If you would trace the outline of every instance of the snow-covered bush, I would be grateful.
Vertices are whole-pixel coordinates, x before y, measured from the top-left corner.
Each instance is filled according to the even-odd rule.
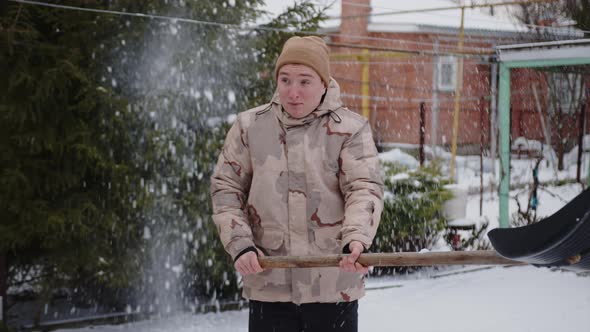
[[[383,162],[382,166],[385,172],[385,193],[384,208],[380,225],[371,250],[377,252],[415,252],[425,248],[430,248],[439,238],[447,223],[441,212],[444,202],[451,198],[451,193],[443,187],[446,183],[441,174],[440,167],[434,162],[429,167],[410,171],[404,166],[394,162]],[[392,269],[374,269],[378,273],[388,272]]]

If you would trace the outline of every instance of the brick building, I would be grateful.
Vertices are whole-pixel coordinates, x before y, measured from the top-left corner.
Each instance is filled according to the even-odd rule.
[[[492,16],[488,8],[465,9],[463,46],[459,50],[461,9],[431,11],[407,13],[406,10],[457,7],[457,2],[446,0],[423,0],[414,2],[366,0],[342,0],[330,13],[338,18],[329,22],[325,30],[332,54],[332,74],[343,90],[345,104],[350,108],[368,117],[374,130],[377,143],[382,146],[403,145],[415,146],[420,141],[420,108],[422,104],[425,111],[425,136],[427,144],[450,145],[452,140],[453,116],[457,86],[458,58],[463,58],[463,68],[460,83],[458,144],[464,148],[479,146],[482,136],[487,145],[490,141],[490,110],[494,108],[492,98],[494,67],[494,46],[538,40],[539,34],[522,25],[509,22],[507,18]],[[549,106],[547,84],[539,72],[532,70],[518,70],[512,77],[512,137],[524,136],[530,139],[543,140],[543,133],[532,89],[534,84],[545,112]],[[571,122],[571,129],[577,131],[577,116],[565,114],[563,121]],[[558,34],[571,37],[572,30],[560,30]]]

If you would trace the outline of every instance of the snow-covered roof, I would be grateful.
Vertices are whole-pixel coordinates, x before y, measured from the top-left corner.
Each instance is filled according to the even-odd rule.
[[[387,13],[440,8],[458,7],[460,2],[451,0],[419,0],[415,1],[403,0],[371,0],[371,14],[368,28],[369,32],[400,32],[443,33],[456,34],[460,27],[461,9],[451,9],[447,10],[379,15],[383,13]],[[512,16],[506,6],[494,7],[494,16],[488,8],[465,8],[464,27],[467,34],[508,34],[523,33],[531,30]],[[340,25],[341,10],[342,2],[348,0],[315,0],[311,2],[321,7],[333,4],[325,13],[331,18],[323,23],[323,31],[333,31],[338,29]],[[267,0],[266,10],[278,14],[292,4],[296,0]],[[562,29],[552,28],[551,32],[555,33]],[[569,28],[567,33],[573,33]],[[471,2],[465,1],[466,6]]]
[[[575,40],[544,42],[498,46],[496,49],[501,61],[527,61],[536,60],[579,59],[584,58],[588,59],[590,56],[590,39],[579,39]]]
[[[440,8],[458,7],[458,2],[450,0],[421,0],[417,1],[399,0],[371,0],[371,14],[368,29],[374,32],[429,32],[435,30],[440,32],[440,28],[454,30],[459,29],[461,20],[461,9],[454,9],[423,12],[403,13],[388,15],[378,15],[384,13],[388,13]],[[464,25],[465,30],[472,31],[490,31],[523,32],[528,30],[525,26],[512,20],[506,14],[500,15],[500,11],[496,10],[496,15],[492,16],[489,9],[477,8],[465,10]],[[337,1],[327,13],[331,17],[341,17],[341,1]],[[340,18],[334,18],[326,22],[326,28],[339,26]]]

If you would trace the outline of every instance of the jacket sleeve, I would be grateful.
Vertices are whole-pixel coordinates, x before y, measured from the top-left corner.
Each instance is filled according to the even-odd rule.
[[[370,247],[377,230],[383,208],[383,184],[380,171],[378,155],[372,136],[371,130],[366,120],[361,129],[352,135],[346,140],[340,153],[341,164],[340,177],[340,188],[343,194],[345,203],[345,214],[342,231],[342,243],[343,249],[353,240],[361,241],[366,249]]]
[[[246,248],[254,246],[251,229],[248,222],[246,204],[252,177],[252,170],[249,150],[247,142],[247,134],[240,123],[240,115],[230,129],[225,139],[224,146],[212,175],[210,187],[213,211],[213,220],[217,227],[221,241],[225,249],[233,259]]]

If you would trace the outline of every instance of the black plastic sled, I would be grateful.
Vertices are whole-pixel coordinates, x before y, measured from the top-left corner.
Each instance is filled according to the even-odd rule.
[[[588,188],[554,214],[534,224],[515,228],[496,228],[489,232],[488,236],[495,250],[502,256],[506,258],[539,266],[555,266],[577,271],[590,271],[590,188]]]

